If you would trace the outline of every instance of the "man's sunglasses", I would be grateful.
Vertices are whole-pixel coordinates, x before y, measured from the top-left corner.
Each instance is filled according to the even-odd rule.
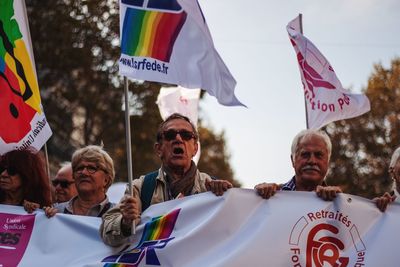
[[[166,141],[171,141],[176,139],[177,134],[179,134],[181,138],[185,141],[188,141],[192,139],[196,139],[196,137],[193,132],[185,130],[175,130],[171,129],[163,132],[163,136]]]
[[[72,183],[73,185],[74,181],[60,180],[56,179],[51,181],[53,186],[56,187],[58,186],[56,185],[60,185],[60,187],[66,189],[64,188],[68,188]]]

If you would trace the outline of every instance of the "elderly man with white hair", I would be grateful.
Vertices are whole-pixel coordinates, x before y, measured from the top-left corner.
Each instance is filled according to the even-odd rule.
[[[260,196],[267,199],[274,195],[277,190],[292,191],[315,191],[319,197],[325,200],[333,200],[337,194],[343,192],[338,186],[327,186],[325,179],[328,171],[328,167],[331,154],[332,146],[330,139],[326,133],[318,130],[307,129],[302,131],[296,135],[292,143],[291,152],[291,159],[295,174],[287,183],[279,185],[274,183],[262,183],[255,186],[255,189]]]
[[[333,200],[342,190],[336,186],[327,186],[325,180],[328,170],[329,162],[331,154],[332,146],[329,136],[325,132],[318,130],[308,129],[302,131],[296,135],[293,141],[291,149],[291,155],[292,165],[295,171],[295,175],[291,180],[284,184],[279,185],[274,183],[262,183],[255,186],[255,189],[260,196],[267,199],[274,195],[277,190],[292,191],[315,191],[318,196],[325,200]],[[400,153],[400,149],[397,149],[393,155],[389,170],[395,180],[400,182],[400,164],[398,160]],[[376,205],[381,211],[385,211],[388,204],[392,202],[395,197],[390,195],[388,192],[381,196],[373,199]]]

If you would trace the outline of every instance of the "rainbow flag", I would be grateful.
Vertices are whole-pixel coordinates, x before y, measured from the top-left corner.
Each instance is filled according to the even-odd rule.
[[[177,13],[162,12],[132,8],[127,8],[124,18],[121,45],[122,53],[130,56],[151,57],[169,63],[175,41],[186,19],[187,15],[184,11]]]
[[[155,249],[162,249],[175,237],[170,237],[177,221],[180,210],[179,208],[165,215],[152,218],[152,220],[146,223],[142,235],[141,239],[138,245],[132,249],[125,251],[120,254],[110,256],[102,260],[102,262],[107,262],[103,267],[137,267],[144,258],[146,258],[146,265],[160,265],[160,263],[155,252]]]
[[[119,61],[119,74],[137,80],[151,81],[177,85],[190,89],[201,88],[217,98],[220,104],[230,106],[244,106],[237,98],[234,93],[236,82],[215,48],[204,16],[197,0],[120,0],[120,22],[121,44],[121,55]]]

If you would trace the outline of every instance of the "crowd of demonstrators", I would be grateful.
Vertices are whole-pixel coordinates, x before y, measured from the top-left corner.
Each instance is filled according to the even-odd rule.
[[[52,217],[57,213],[91,216],[97,217],[101,217],[106,211],[114,206],[114,203],[110,202],[106,194],[107,191],[113,182],[115,175],[114,164],[112,159],[106,151],[101,146],[89,145],[74,152],[72,156],[72,166],[73,176],[77,192],[76,196],[66,202],[56,204],[52,207],[46,207],[45,212],[48,217]]]
[[[176,113],[170,116],[163,122],[159,126],[154,147],[157,155],[161,160],[161,166],[158,171],[145,175],[133,181],[133,196],[127,195],[123,197],[118,205],[104,214],[102,223],[100,227],[100,231],[103,241],[107,244],[113,246],[118,246],[128,242],[131,235],[133,223],[138,224],[140,221],[140,214],[150,205],[178,198],[203,192],[210,191],[217,195],[221,195],[232,186],[228,181],[212,179],[208,174],[200,172],[192,159],[197,152],[198,148],[198,134],[194,126],[187,117]]]
[[[77,195],[77,192],[73,175],[72,166],[70,162],[68,162],[63,164],[57,172],[55,176],[51,181],[52,185],[54,199],[53,200],[54,203],[59,203],[66,202],[73,198],[73,197]]]
[[[51,194],[48,176],[46,175],[45,166],[43,161],[39,154],[35,151],[28,149],[23,150],[16,150],[10,151],[1,156],[0,163],[0,204],[23,206],[26,211],[30,213],[39,208],[51,205]]]
[[[133,235],[132,228],[140,222],[141,213],[151,205],[174,199],[209,191],[219,196],[233,186],[227,180],[218,180],[205,173],[199,171],[192,159],[197,152],[199,136],[193,123],[186,116],[176,113],[168,117],[158,128],[154,149],[161,162],[160,168],[133,181],[132,188],[127,188],[125,194],[117,205],[110,202],[106,194],[115,177],[114,163],[109,154],[100,146],[90,145],[77,150],[72,154],[72,162],[61,167],[52,181],[54,196],[54,203],[51,202],[51,190],[43,161],[39,154],[31,149],[9,151],[0,157],[0,204],[23,206],[28,213],[42,207],[48,217],[52,217],[57,213],[101,217],[100,234],[104,242],[111,246],[118,246],[127,243]],[[286,184],[266,183],[257,184],[254,188],[258,195],[266,199],[270,198],[278,191],[314,191],[321,199],[332,201],[342,190],[337,186],[328,186],[325,180],[328,171],[332,148],[329,136],[324,131],[307,129],[298,133],[293,140],[291,148],[291,160],[295,175]],[[396,199],[400,202],[400,146],[393,153],[389,167],[389,173],[394,181],[392,192],[373,199],[379,209],[384,212],[388,205]],[[127,194],[132,191],[132,195]]]
[[[279,185],[275,183],[262,183],[255,186],[255,189],[260,196],[267,199],[274,195],[277,190],[290,191],[315,191],[318,196],[325,200],[333,200],[338,194],[342,192],[341,188],[337,186],[328,186],[325,181],[328,170],[329,162],[331,154],[332,146],[329,136],[324,131],[309,129],[300,132],[296,135],[292,143],[291,150],[291,159],[295,174],[287,183]],[[382,211],[386,210],[388,204],[392,202],[394,198],[387,193],[383,194],[385,195],[373,199],[378,208]]]

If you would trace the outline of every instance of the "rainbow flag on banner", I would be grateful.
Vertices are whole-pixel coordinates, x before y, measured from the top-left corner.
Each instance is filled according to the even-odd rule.
[[[38,150],[40,149],[52,134],[42,109],[39,89],[36,77],[30,40],[25,7],[23,1],[13,1],[2,1],[0,5],[0,35],[2,42],[0,42],[0,112],[2,115],[0,122],[0,154],[15,149],[33,147]]]
[[[107,263],[103,267],[137,267],[145,257],[145,265],[161,265],[156,254],[156,249],[162,249],[175,237],[170,237],[172,233],[179,215],[180,209],[177,209],[165,215],[152,218],[152,220],[146,223],[139,244],[132,249],[128,249],[120,254],[109,256],[101,261]]]
[[[215,49],[209,30],[197,1],[193,0],[146,0],[120,0],[120,9],[121,55],[119,62],[119,71],[121,75],[135,79],[159,82],[178,85],[189,89],[201,88],[217,98],[218,102],[228,106],[243,105],[236,97],[234,93],[236,82]]]

